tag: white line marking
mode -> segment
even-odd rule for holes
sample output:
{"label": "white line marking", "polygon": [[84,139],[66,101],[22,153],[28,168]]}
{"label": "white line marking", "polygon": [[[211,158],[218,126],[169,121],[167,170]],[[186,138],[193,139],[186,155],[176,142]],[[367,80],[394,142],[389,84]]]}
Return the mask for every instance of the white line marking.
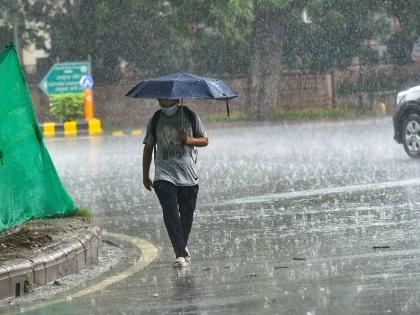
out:
{"label": "white line marking", "polygon": [[303,197],[309,197],[323,195],[342,193],[351,193],[361,191],[368,191],[385,189],[389,188],[404,187],[411,186],[420,185],[420,178],[413,178],[413,179],[398,181],[391,181],[387,182],[366,184],[345,186],[337,187],[330,187],[318,189],[310,190],[297,191],[282,193],[269,194],[257,196],[233,199],[227,200],[219,203],[216,205],[246,204],[255,203],[261,203],[279,200],[284,199],[289,199]]}

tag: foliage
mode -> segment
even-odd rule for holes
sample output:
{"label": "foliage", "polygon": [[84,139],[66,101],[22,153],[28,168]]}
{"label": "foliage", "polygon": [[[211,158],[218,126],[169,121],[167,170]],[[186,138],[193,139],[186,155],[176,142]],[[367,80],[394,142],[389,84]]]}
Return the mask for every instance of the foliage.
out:
{"label": "foliage", "polygon": [[350,64],[356,56],[368,63],[372,63],[378,60],[374,53],[366,51],[364,47],[365,41],[371,39],[376,38],[376,34],[380,33],[383,29],[384,24],[383,19],[374,14],[378,8],[370,0],[362,1],[353,1],[349,0],[333,2],[327,0],[311,0],[306,7],[311,23],[306,23],[297,15],[289,28],[285,49],[286,63],[290,66],[294,67],[296,66],[308,68],[318,72],[325,71],[332,68],[341,68]]}
{"label": "foliage", "polygon": [[[74,61],[85,60],[91,57],[96,82],[111,82],[119,79],[121,74],[119,64],[126,62],[139,73],[145,76],[167,73],[182,70],[218,76],[242,76],[255,69],[250,66],[252,40],[255,35],[255,16],[258,8],[280,14],[287,27],[285,34],[279,37],[279,49],[284,50],[276,63],[290,67],[308,68],[320,72],[333,68],[346,66],[357,58],[365,65],[380,62],[378,54],[364,47],[367,39],[379,39],[388,46],[389,61],[398,64],[409,63],[411,47],[420,34],[420,0],[345,0],[341,1],[321,0],[216,0],[212,1],[194,0],[128,0],[124,1],[104,0],[53,1],[49,0],[0,0],[1,14],[0,41],[4,43],[13,39],[13,26],[17,23],[21,46],[27,46],[30,41],[50,52],[50,65],[57,60]],[[311,23],[305,23],[301,16],[303,7],[308,13]],[[398,18],[401,28],[394,30],[391,26],[393,18]],[[269,24],[268,31],[276,32],[275,21],[264,21]],[[50,34],[51,46],[46,47],[45,34]],[[253,49],[265,49],[257,43]]]}
{"label": "foliage", "polygon": [[0,0],[0,21],[3,21],[0,24],[0,43],[7,43],[15,40],[14,35],[14,28],[17,28],[16,33],[18,37],[20,48],[27,47],[31,42],[38,46],[45,47],[45,35],[39,32],[39,25],[35,24],[38,22],[38,15],[47,13],[39,7],[45,7],[42,0]]}
{"label": "foliage", "polygon": [[275,9],[288,10],[293,10],[298,8],[302,8],[309,2],[311,1],[308,0],[256,0],[256,4],[257,6],[266,7],[270,7]]}
{"label": "foliage", "polygon": [[311,23],[307,24],[297,16],[291,22],[285,44],[285,64],[291,67],[305,67],[318,72],[348,66],[356,57],[362,64],[374,64],[380,62],[378,53],[366,47],[367,40],[374,40],[387,45],[387,62],[399,65],[409,63],[411,50],[420,33],[420,21],[418,17],[420,13],[420,1],[414,0],[386,1],[373,0],[355,1],[349,0],[333,2],[329,0],[310,0],[305,8],[311,18]]}
{"label": "foliage", "polygon": [[384,41],[388,47],[389,61],[397,65],[406,64],[411,62],[410,53],[414,43],[420,36],[420,21],[418,17],[420,14],[420,1],[416,0],[385,0],[380,2],[386,13],[393,18],[393,31],[384,36]]}
{"label": "foliage", "polygon": [[55,119],[61,122],[80,119],[83,117],[84,111],[84,98],[83,94],[59,94],[51,96],[51,113]]}
{"label": "foliage", "polygon": [[118,80],[122,74],[119,67],[122,63],[128,63],[132,69],[147,76],[178,71],[193,71],[209,74],[246,73],[252,22],[252,1],[248,0],[187,1],[173,0],[129,0],[125,1],[103,0],[99,1],[89,0],[70,1],[66,0],[61,2],[51,1],[44,1],[43,12],[48,8],[49,14],[38,14],[37,18],[43,22],[38,28],[50,34],[51,40],[50,59],[52,64],[57,59],[69,61],[85,60],[91,57],[93,73],[97,82],[110,82]]}
{"label": "foliage", "polygon": [[404,31],[400,31],[393,34],[392,35],[387,42],[387,46],[389,51],[388,53],[390,58],[390,62],[394,64],[401,65],[408,64],[411,60],[411,52],[415,39],[408,35]]}

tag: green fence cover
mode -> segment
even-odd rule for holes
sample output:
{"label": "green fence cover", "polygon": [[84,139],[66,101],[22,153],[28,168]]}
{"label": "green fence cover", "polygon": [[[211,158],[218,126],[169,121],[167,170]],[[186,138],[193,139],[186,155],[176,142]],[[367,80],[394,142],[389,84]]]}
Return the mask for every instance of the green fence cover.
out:
{"label": "green fence cover", "polygon": [[30,94],[14,45],[10,44],[0,55],[0,232],[13,226],[21,224],[33,218],[50,217],[58,215],[71,215],[76,211],[76,207],[60,180],[44,143],[42,133],[38,125],[33,108]]}

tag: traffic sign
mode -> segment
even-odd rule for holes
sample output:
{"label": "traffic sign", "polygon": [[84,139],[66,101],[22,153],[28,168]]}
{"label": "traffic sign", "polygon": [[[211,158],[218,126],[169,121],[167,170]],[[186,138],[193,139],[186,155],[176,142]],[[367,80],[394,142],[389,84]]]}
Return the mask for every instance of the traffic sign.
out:
{"label": "traffic sign", "polygon": [[57,63],[53,65],[53,66],[42,80],[39,86],[45,94],[49,95],[67,93],[81,93],[84,91],[84,87],[81,85],[81,81],[82,77],[91,75],[91,67],[89,62],[69,62],[65,63]]}
{"label": "traffic sign", "polygon": [[84,89],[92,89],[93,85],[94,87],[94,82],[92,77],[87,75],[86,75],[81,78],[80,83]]}

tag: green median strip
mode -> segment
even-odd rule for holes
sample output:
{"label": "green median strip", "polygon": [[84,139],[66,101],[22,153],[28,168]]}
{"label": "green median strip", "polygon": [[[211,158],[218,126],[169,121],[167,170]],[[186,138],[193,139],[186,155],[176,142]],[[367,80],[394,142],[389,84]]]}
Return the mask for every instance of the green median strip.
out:
{"label": "green median strip", "polygon": [[274,112],[272,115],[272,120],[276,120],[287,119],[291,120],[310,119],[325,119],[342,118],[346,118],[350,119],[359,116],[358,112],[357,112],[356,108],[352,107],[347,107],[345,108],[315,108],[295,110]]}
{"label": "green median strip", "polygon": [[[343,118],[346,119],[352,119],[361,116],[356,107],[346,107],[334,108],[324,107],[322,108],[308,108],[302,109],[288,110],[276,111],[270,114],[268,120],[275,121],[284,120],[288,120],[333,119]],[[244,121],[255,120],[251,115],[244,112],[238,112],[232,113],[229,117],[225,115],[220,115],[204,116],[202,120],[206,123],[218,123],[227,122]],[[364,113],[368,115],[370,113]]]}

